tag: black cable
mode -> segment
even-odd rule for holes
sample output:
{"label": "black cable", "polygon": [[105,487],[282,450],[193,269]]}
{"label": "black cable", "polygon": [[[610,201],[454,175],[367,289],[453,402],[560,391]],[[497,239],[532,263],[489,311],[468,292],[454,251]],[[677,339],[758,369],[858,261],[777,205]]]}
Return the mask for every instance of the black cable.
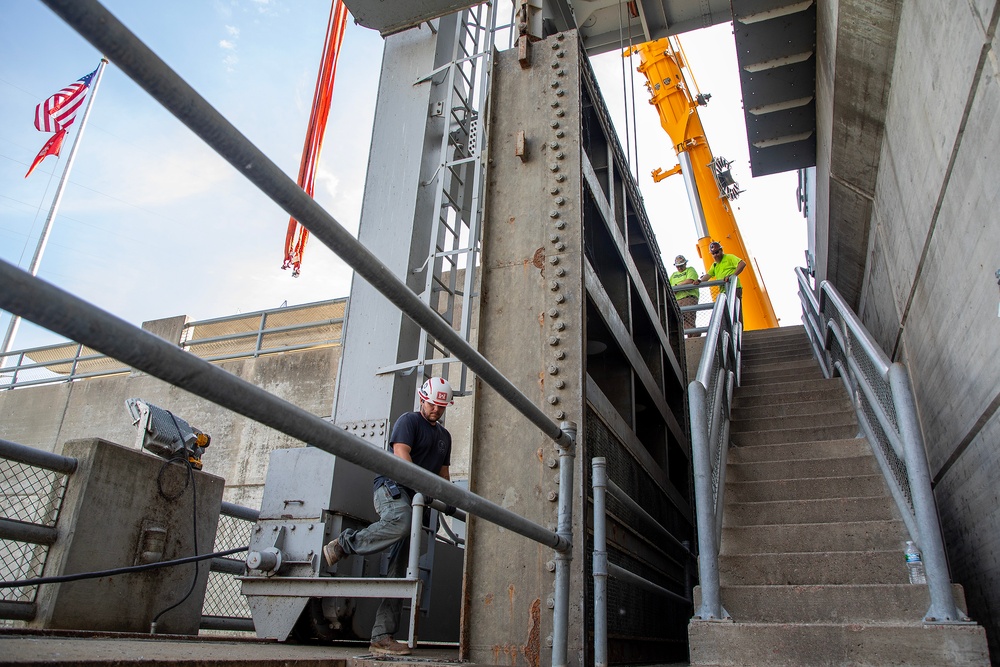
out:
{"label": "black cable", "polygon": [[217,557],[223,557],[237,553],[248,551],[249,547],[245,546],[219,552],[197,556],[183,558],[142,565],[125,567],[93,572],[47,577],[42,577],[17,581],[0,581],[0,588],[11,588],[32,586],[55,583],[64,583],[81,580],[141,572],[159,568],[176,566]]}
{"label": "black cable", "polygon": [[[197,506],[196,483],[194,477],[193,465],[184,442],[184,435],[175,417],[172,412],[167,411],[178,433],[182,447],[180,453],[186,466],[188,474],[188,479],[192,492],[192,509],[193,543],[195,556],[198,555]],[[194,592],[200,574],[199,561],[195,560],[195,571],[188,591],[180,600],[156,614],[150,623],[150,634],[155,634],[158,620],[161,616],[183,604]],[[175,497],[180,497],[186,487]],[[160,494],[167,498],[160,487]],[[176,455],[168,463],[178,456]]]}

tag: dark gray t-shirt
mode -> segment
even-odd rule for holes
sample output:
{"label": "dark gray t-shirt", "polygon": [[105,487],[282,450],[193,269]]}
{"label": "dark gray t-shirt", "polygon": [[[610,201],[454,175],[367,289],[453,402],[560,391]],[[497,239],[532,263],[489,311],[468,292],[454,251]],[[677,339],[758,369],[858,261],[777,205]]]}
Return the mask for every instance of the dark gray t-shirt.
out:
{"label": "dark gray t-shirt", "polygon": [[[452,443],[450,434],[443,425],[429,423],[419,412],[415,411],[401,415],[394,425],[390,437],[390,448],[392,443],[401,443],[411,446],[410,455],[413,463],[437,475],[442,467],[450,465],[450,456]],[[381,475],[374,480],[374,490],[391,479]],[[412,498],[414,490],[401,485]]]}

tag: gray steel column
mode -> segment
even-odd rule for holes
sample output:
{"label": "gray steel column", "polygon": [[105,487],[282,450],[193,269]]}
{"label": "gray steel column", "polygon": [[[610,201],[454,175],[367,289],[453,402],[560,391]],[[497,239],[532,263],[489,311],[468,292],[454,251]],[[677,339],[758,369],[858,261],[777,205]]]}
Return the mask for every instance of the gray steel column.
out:
{"label": "gray steel column", "polygon": [[[424,287],[423,275],[413,273],[426,261],[434,216],[434,190],[427,187],[440,161],[443,119],[430,116],[432,108],[446,93],[438,77],[427,79],[426,75],[450,59],[458,14],[442,18],[433,32],[426,24],[386,37],[358,238],[392,273],[417,293]],[[355,274],[351,287],[349,311],[345,325],[343,350],[332,414],[336,423],[391,419],[413,409],[418,379],[412,374],[406,378],[395,373],[380,374],[378,369],[417,357],[420,329],[364,279]]]}

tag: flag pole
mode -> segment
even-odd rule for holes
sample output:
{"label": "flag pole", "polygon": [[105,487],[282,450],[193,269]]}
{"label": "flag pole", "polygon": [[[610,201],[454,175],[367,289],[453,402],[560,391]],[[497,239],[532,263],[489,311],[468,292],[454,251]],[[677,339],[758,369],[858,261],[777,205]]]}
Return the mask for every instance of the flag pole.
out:
{"label": "flag pole", "polygon": [[[77,134],[67,159],[44,226],[36,247],[29,271],[32,276],[36,276],[64,192],[77,150],[81,141],[105,66],[109,62],[106,58],[102,58],[93,83],[90,89],[86,106],[83,113]],[[4,362],[6,356],[12,346],[21,318],[15,315],[10,321],[0,351],[0,363]]]}

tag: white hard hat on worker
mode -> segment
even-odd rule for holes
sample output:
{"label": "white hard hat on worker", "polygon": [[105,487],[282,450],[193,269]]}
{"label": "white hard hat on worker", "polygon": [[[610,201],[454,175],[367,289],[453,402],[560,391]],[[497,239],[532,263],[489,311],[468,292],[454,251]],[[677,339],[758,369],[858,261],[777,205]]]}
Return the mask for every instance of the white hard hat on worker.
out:
{"label": "white hard hat on worker", "polygon": [[449,382],[445,379],[441,377],[431,377],[425,381],[418,392],[419,399],[441,407],[446,407],[453,404],[453,390]]}

